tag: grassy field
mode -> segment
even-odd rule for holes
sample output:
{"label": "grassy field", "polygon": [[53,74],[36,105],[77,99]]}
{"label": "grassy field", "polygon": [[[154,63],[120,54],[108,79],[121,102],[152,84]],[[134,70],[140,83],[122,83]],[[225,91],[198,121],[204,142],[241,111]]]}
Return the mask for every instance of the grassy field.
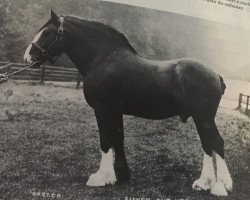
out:
{"label": "grassy field", "polygon": [[125,148],[133,179],[128,184],[102,187],[98,188],[92,188],[85,185],[89,175],[98,170],[100,158],[99,139],[98,131],[93,111],[86,103],[81,90],[74,89],[74,85],[57,86],[49,83],[44,86],[27,83],[20,83],[10,82],[2,85],[0,91],[0,199],[20,200],[33,199],[80,199],[125,199],[125,197],[142,197],[154,199],[193,199],[197,200],[206,199],[213,199],[244,200],[250,199],[250,119],[226,114],[222,110],[217,114],[216,122],[221,133],[225,140],[226,158],[234,183],[234,188],[227,198],[218,198],[211,196],[209,192],[200,192],[192,190],[191,185],[199,177],[202,165],[202,149],[198,135],[191,119],[184,125],[177,117],[159,121],[146,120],[129,116],[124,116],[125,137]]}

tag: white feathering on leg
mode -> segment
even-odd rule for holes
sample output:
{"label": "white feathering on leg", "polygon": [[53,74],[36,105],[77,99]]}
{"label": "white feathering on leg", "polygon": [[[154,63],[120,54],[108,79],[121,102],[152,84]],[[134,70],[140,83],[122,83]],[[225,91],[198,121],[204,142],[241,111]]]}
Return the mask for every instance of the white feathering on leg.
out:
{"label": "white feathering on leg", "polygon": [[204,152],[203,165],[201,176],[200,178],[193,183],[192,188],[196,190],[207,190],[211,189],[211,188],[215,183],[215,171],[214,169],[212,157],[208,155]]}
{"label": "white feathering on leg", "polygon": [[232,185],[233,185],[231,177],[227,166],[224,159],[219,155],[216,152],[215,156],[216,156],[217,174],[217,181],[213,188],[211,189],[211,193],[217,196],[227,196],[227,191],[225,190],[231,191],[232,189]]}
{"label": "white feathering on leg", "polygon": [[86,185],[91,186],[104,186],[108,184],[114,184],[116,181],[116,177],[114,169],[114,163],[113,154],[113,150],[111,149],[106,153],[105,153],[102,151],[101,150],[102,158],[100,163],[100,167],[99,169],[96,173],[91,175]]}

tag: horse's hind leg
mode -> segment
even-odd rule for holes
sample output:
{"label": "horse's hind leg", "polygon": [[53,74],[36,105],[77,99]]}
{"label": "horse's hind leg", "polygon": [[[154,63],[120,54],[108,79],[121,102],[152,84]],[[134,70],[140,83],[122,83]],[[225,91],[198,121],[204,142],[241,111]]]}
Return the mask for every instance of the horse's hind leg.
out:
{"label": "horse's hind leg", "polygon": [[217,171],[217,180],[215,184],[211,189],[211,193],[218,196],[227,196],[227,191],[225,190],[231,191],[232,189],[232,180],[227,166],[225,162],[224,155],[224,141],[222,137],[220,135],[216,126],[215,124],[214,128],[214,132],[215,132],[217,136],[213,142],[213,149],[215,152],[216,161]]}
{"label": "horse's hind leg", "polygon": [[192,186],[194,190],[208,190],[212,188],[216,181],[215,174],[212,157],[212,139],[209,133],[210,131],[211,133],[211,125],[208,123],[206,123],[194,118],[195,124],[201,140],[203,149],[204,151],[203,165],[201,174],[200,178],[195,181]]}
{"label": "horse's hind leg", "polygon": [[[101,151],[102,156],[99,169],[97,172],[91,175],[87,183],[88,186],[104,186],[108,184],[113,184],[121,179],[121,176],[128,175],[129,170],[128,169],[123,148],[123,127],[122,114],[118,112],[99,110],[95,110],[95,113],[99,130]],[[114,153],[113,148],[115,151],[115,168],[114,165]],[[119,170],[123,170],[124,174],[118,173]]]}
{"label": "horse's hind leg", "polygon": [[[204,152],[203,168],[201,176],[198,180],[194,182],[193,187],[195,189],[201,189],[206,190],[211,189],[211,193],[218,196],[227,196],[227,190],[231,190],[232,186],[232,181],[228,169],[224,160],[224,140],[220,135],[216,126],[214,120],[210,120],[206,121],[194,118],[197,129],[200,136]],[[215,176],[212,158],[213,151],[215,151],[216,156],[217,170],[217,179],[215,183]]]}

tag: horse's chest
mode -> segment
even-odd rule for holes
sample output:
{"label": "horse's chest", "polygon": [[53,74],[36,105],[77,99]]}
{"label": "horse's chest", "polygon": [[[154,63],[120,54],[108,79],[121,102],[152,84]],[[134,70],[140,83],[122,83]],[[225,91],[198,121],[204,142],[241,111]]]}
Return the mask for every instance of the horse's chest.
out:
{"label": "horse's chest", "polygon": [[117,102],[117,92],[115,88],[116,86],[117,85],[110,80],[108,80],[92,79],[85,82],[84,83],[84,92],[85,98],[89,105],[93,107],[94,108],[105,108],[112,109],[116,106]]}

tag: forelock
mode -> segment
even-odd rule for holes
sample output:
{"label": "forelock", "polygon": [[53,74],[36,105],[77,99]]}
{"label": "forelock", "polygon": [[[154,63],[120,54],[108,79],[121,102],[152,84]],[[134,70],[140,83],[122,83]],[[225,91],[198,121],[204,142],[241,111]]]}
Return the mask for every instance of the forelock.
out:
{"label": "forelock", "polygon": [[55,24],[53,23],[51,19],[47,21],[38,31],[39,32],[50,25],[54,25],[55,27]]}

